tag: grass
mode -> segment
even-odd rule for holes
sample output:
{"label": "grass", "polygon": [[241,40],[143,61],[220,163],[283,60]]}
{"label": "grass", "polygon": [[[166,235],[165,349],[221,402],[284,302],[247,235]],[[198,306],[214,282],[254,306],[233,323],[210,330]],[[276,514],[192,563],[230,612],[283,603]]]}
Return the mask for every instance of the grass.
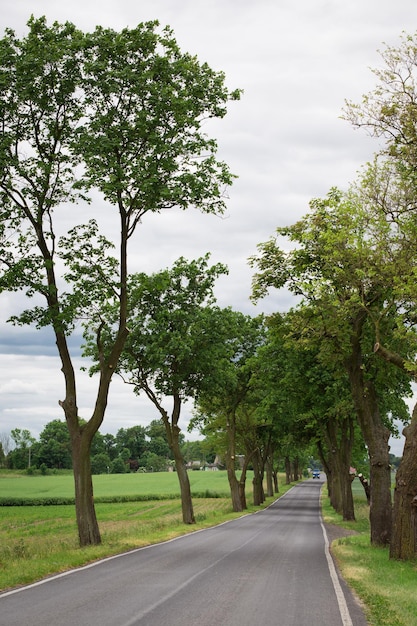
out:
{"label": "grass", "polygon": [[404,562],[389,560],[389,549],[370,546],[369,509],[359,483],[354,481],[354,493],[356,522],[345,522],[331,508],[327,497],[322,497],[322,511],[324,521],[355,531],[357,534],[338,539],[332,543],[332,552],[337,560],[344,578],[364,604],[368,621],[371,626],[414,626],[417,622],[417,562]]}
{"label": "grass", "polygon": [[[96,502],[96,510],[102,537],[102,545],[80,549],[78,545],[74,509],[74,505],[46,506],[0,506],[0,591],[38,580],[46,576],[80,566],[101,558],[172,538],[242,516],[231,511],[230,495],[220,497],[221,493],[229,493],[226,472],[190,472],[190,480],[193,492],[203,493],[216,493],[216,498],[198,497],[193,500],[196,524],[189,526],[182,524],[181,504],[179,498],[172,497],[178,490],[178,479],[174,473],[112,475],[95,477],[95,492],[108,495],[121,493],[140,496],[147,493],[168,493],[167,499],[117,503]],[[57,495],[63,495],[57,488],[58,483],[65,489],[69,488],[73,477],[56,475],[43,477],[12,476],[8,479],[0,479],[0,496],[5,489],[19,498],[28,493],[33,497],[39,497],[40,493],[50,496],[52,491]],[[282,485],[280,489],[280,496],[291,487]],[[262,508],[249,506],[248,513]],[[263,506],[272,502],[276,496],[267,500]]]}
{"label": "grass", "polygon": [[[93,477],[95,499],[128,496],[148,497],[153,495],[157,498],[166,497],[179,497],[180,492],[177,474],[173,472],[161,472],[157,473],[138,473],[99,475]],[[47,499],[54,498],[74,498],[74,486],[72,474],[60,474],[43,476],[0,472],[0,499],[21,498]],[[229,492],[225,472],[207,472],[195,471],[189,473],[192,493],[196,496],[206,493],[212,495],[220,495],[227,497]]]}

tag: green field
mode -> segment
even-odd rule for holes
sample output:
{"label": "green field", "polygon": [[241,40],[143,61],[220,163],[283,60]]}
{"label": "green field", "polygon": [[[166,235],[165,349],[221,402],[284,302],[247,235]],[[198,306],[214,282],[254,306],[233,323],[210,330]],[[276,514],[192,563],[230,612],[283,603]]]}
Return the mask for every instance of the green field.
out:
{"label": "green field", "polygon": [[[173,472],[161,472],[157,473],[137,473],[98,475],[93,477],[94,491],[95,498],[126,496],[154,496],[179,497],[180,493],[177,474]],[[23,473],[14,475],[0,472],[0,500],[12,498],[67,498],[74,497],[74,486],[72,474],[63,474],[40,476],[29,476]],[[206,492],[227,496],[229,492],[226,472],[222,471],[212,472],[195,471],[189,472],[192,494],[200,495]],[[251,487],[251,475],[248,475],[248,486]]]}

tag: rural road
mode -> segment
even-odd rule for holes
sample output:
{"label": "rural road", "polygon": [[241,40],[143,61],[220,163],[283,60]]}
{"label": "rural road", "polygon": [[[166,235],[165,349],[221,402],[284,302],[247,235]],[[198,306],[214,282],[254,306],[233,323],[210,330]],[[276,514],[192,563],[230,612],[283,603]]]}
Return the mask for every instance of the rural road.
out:
{"label": "rural road", "polygon": [[267,509],[207,530],[200,531],[165,543],[133,551],[23,588],[0,594],[0,625],[5,626],[22,626],[30,623],[45,626],[251,626],[258,623],[264,626],[365,626],[367,622],[360,608],[344,584],[338,578],[326,547],[327,537],[324,533],[319,510],[320,481],[312,479],[298,484]]}

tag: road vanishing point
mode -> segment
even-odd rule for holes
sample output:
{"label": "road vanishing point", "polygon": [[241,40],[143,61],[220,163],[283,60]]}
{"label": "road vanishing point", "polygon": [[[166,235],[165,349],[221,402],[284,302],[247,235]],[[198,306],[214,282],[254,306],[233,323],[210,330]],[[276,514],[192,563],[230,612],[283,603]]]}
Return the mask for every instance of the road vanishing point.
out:
{"label": "road vanishing point", "polygon": [[138,549],[113,557],[0,594],[0,624],[4,626],[75,626],[253,626],[366,626],[367,622],[359,604],[338,573],[330,554],[327,536],[320,514],[320,491],[323,481],[310,479],[296,485],[268,508],[212,528],[198,531],[160,544]]}

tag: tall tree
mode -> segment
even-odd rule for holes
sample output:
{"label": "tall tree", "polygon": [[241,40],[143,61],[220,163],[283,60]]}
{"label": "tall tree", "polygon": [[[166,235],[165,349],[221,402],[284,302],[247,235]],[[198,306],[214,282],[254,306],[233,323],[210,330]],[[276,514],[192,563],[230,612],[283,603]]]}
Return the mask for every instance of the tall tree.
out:
{"label": "tall tree", "polygon": [[[417,233],[417,85],[416,81],[417,59],[417,35],[403,34],[398,46],[386,46],[381,53],[382,64],[373,72],[377,80],[376,88],[364,95],[360,104],[346,102],[345,116],[354,126],[364,128],[374,136],[385,139],[379,154],[389,159],[383,168],[374,168],[371,180],[370,206],[385,214],[390,233],[398,245],[386,247],[392,252],[402,251],[400,259],[394,253],[390,283],[394,289],[395,296],[391,301],[390,309],[396,313],[396,326],[409,341],[409,348],[402,352],[395,350],[376,323],[377,334],[376,353],[405,371],[415,380],[415,331],[415,308],[417,300],[415,273],[415,244]],[[401,471],[397,472],[394,502],[394,531],[390,551],[391,558],[414,559],[417,552],[417,480],[416,451],[417,447],[416,404],[410,424],[404,429],[405,443]]]}
{"label": "tall tree", "polygon": [[[260,297],[271,287],[287,287],[303,299],[301,306],[306,302],[314,306],[310,320],[304,331],[314,333],[320,338],[321,359],[340,364],[348,374],[357,417],[369,451],[371,467],[371,540],[374,545],[389,544],[391,532],[391,484],[388,441],[390,432],[388,403],[384,400],[389,397],[393,387],[400,396],[407,394],[407,385],[403,377],[385,377],[383,386],[378,381],[378,371],[382,369],[372,354],[372,335],[369,331],[369,315],[379,316],[386,294],[385,286],[378,271],[382,252],[369,235],[369,214],[353,197],[333,189],[325,199],[311,201],[311,213],[291,227],[277,229],[278,235],[287,236],[297,247],[289,252],[284,252],[274,239],[260,245],[260,255],[250,261],[260,269],[254,278],[254,298]],[[405,407],[396,401],[391,397],[397,411]]]}
{"label": "tall tree", "polygon": [[[181,492],[183,523],[195,523],[190,485],[181,449],[181,437],[180,416],[184,401],[196,398],[204,387],[209,385],[219,352],[223,347],[227,337],[220,310],[214,306],[213,288],[216,278],[227,271],[221,263],[208,267],[209,254],[199,259],[190,262],[181,258],[169,269],[150,275],[143,274],[133,275],[129,283],[129,323],[130,333],[125,345],[118,370],[125,380],[132,385],[136,394],[144,393],[158,410],[165,428],[167,440],[174,456]],[[97,352],[93,335],[87,336],[86,351],[97,359]],[[111,307],[109,311],[110,323],[115,310]]]}
{"label": "tall tree", "polygon": [[[111,381],[128,334],[127,325],[128,243],[143,215],[175,207],[195,207],[210,214],[224,211],[223,190],[234,178],[226,165],[216,159],[217,143],[202,130],[202,120],[225,116],[227,101],[240,95],[225,88],[224,75],[180,51],[170,28],[161,30],[155,21],[117,32],[99,27],[92,33],[82,34],[72,23],[47,25],[45,18],[29,20],[29,34],[20,41],[10,29],[0,42],[0,173],[1,207],[0,290],[23,291],[35,300],[35,306],[14,317],[14,323],[52,326],[65,382],[65,398],[60,402],[70,434],[75,486],[78,533],[81,546],[101,542],[94,506],[89,452],[93,438],[103,420]],[[78,416],[76,376],[68,339],[80,318],[94,323],[99,362],[99,378],[92,416],[83,424]],[[90,190],[101,196],[114,211],[113,231],[120,233],[117,259],[111,257],[111,245],[94,220],[83,226],[73,222],[67,233],[63,229],[73,218],[69,203],[85,199]],[[110,300],[117,306],[118,316],[112,345],[103,351],[101,306]]]}

